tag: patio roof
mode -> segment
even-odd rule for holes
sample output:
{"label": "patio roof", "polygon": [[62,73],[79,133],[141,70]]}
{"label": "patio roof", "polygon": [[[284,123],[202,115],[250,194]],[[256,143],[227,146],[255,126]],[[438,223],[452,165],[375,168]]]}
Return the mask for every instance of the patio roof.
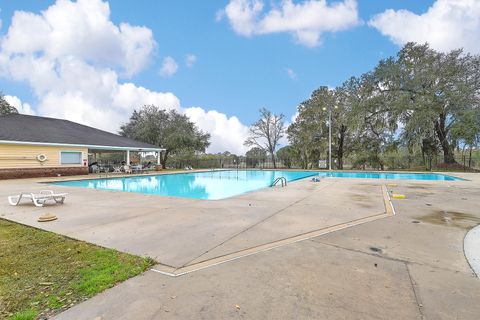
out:
{"label": "patio roof", "polygon": [[94,128],[66,120],[18,114],[9,114],[0,116],[0,143],[11,144],[27,144],[57,146],[71,146],[86,147],[90,149],[109,150],[151,151],[160,151],[165,149],[160,147]]}

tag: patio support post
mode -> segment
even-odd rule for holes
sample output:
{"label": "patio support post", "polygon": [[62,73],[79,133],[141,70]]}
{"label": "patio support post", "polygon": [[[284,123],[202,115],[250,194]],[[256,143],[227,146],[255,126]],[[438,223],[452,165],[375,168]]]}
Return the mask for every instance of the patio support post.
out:
{"label": "patio support post", "polygon": [[160,155],[160,151],[157,151],[157,165],[160,165],[161,164]]}
{"label": "patio support post", "polygon": [[127,165],[130,165],[130,150],[127,150],[126,153],[126,159]]}

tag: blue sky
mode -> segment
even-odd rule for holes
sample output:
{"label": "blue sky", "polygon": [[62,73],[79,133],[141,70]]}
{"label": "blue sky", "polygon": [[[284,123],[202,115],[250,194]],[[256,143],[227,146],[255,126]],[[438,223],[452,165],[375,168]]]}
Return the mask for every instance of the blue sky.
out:
{"label": "blue sky", "polygon": [[[205,111],[214,110],[226,115],[226,120],[235,115],[242,126],[247,126],[257,119],[259,107],[266,107],[274,112],[285,114],[288,120],[295,113],[297,105],[315,89],[322,85],[337,86],[351,76],[357,76],[372,69],[380,59],[396,54],[402,42],[420,40],[429,41],[427,30],[421,38],[412,34],[400,34],[396,31],[409,21],[399,10],[403,9],[426,19],[435,20],[435,15],[425,16],[426,12],[435,4],[435,0],[397,0],[383,1],[361,0],[346,0],[357,4],[358,19],[353,24],[340,31],[321,30],[318,43],[307,45],[293,36],[293,31],[277,32],[264,31],[247,35],[234,28],[231,16],[224,12],[222,19],[216,19],[218,13],[225,9],[230,1],[156,1],[139,0],[135,1],[109,1],[110,21],[116,26],[126,23],[132,26],[143,26],[150,30],[155,44],[145,57],[141,57],[142,68],[127,76],[123,67],[129,61],[115,63],[91,61],[84,54],[79,58],[74,51],[73,56],[98,70],[112,69],[118,77],[118,84],[127,82],[154,92],[171,92],[179,101],[175,108],[185,108],[198,107]],[[30,108],[32,113],[63,117],[93,125],[99,125],[86,116],[67,111],[57,114],[50,112],[48,89],[39,89],[38,84],[26,75],[0,69],[0,88],[5,95],[15,97]],[[7,37],[15,11],[22,10],[41,17],[41,11],[55,5],[55,1],[15,1],[0,2],[1,38]],[[394,22],[399,26],[393,31],[389,30],[388,17],[374,26],[370,22],[375,15],[383,13],[392,8],[396,14]],[[166,56],[173,58],[177,66],[175,73],[167,76],[161,74],[160,70]],[[259,20],[276,6],[281,6],[281,1],[266,2],[258,16]],[[200,124],[206,130],[217,130],[214,138],[230,134],[216,127]],[[93,97],[85,99],[96,108],[101,108],[106,100],[99,98],[98,105]],[[135,108],[150,99],[127,100]],[[121,123],[132,109],[126,109],[114,121]],[[185,60],[188,54],[196,56],[196,61],[188,67]],[[234,148],[231,142],[225,141],[214,148]],[[73,104],[79,108],[87,103],[78,102],[81,92]],[[115,123],[105,128],[113,132],[120,123]],[[63,91],[60,99],[54,101],[67,101],[64,96],[71,96]],[[40,49],[35,55],[42,55],[46,49]],[[208,121],[208,116],[193,120]],[[293,4],[301,5],[306,1],[294,1]],[[327,1],[327,5],[333,5],[335,1]],[[245,134],[245,129],[239,129],[240,134]],[[218,126],[230,127],[229,123]],[[437,2],[448,2],[452,0],[440,0]],[[15,54],[9,53],[10,60]],[[113,58],[116,52],[109,53]],[[101,0],[83,0],[94,2]]]}

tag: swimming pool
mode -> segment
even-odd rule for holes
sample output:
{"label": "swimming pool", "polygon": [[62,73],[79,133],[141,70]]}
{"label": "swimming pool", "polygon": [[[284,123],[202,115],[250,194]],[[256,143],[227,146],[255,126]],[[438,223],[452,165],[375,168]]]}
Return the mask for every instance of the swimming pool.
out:
{"label": "swimming pool", "polygon": [[268,187],[273,183],[276,178],[285,177],[288,182],[309,177],[367,178],[386,179],[439,180],[463,180],[455,177],[437,174],[395,173],[340,172],[289,171],[281,170],[223,170],[221,171],[195,172],[144,176],[124,177],[53,182],[53,184],[66,186],[81,187],[104,190],[108,190],[181,197],[214,200],[222,199]]}

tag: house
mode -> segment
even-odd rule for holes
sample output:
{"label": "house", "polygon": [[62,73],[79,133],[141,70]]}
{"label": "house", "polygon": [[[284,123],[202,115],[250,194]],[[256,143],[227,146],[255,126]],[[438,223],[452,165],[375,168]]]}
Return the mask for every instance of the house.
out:
{"label": "house", "polygon": [[126,162],[130,164],[130,152],[148,152],[156,154],[158,165],[160,160],[160,153],[163,149],[153,145],[137,141],[115,134],[66,120],[18,114],[9,114],[0,116],[0,179],[65,175],[88,174],[88,154],[93,155],[104,152],[124,152]]}

